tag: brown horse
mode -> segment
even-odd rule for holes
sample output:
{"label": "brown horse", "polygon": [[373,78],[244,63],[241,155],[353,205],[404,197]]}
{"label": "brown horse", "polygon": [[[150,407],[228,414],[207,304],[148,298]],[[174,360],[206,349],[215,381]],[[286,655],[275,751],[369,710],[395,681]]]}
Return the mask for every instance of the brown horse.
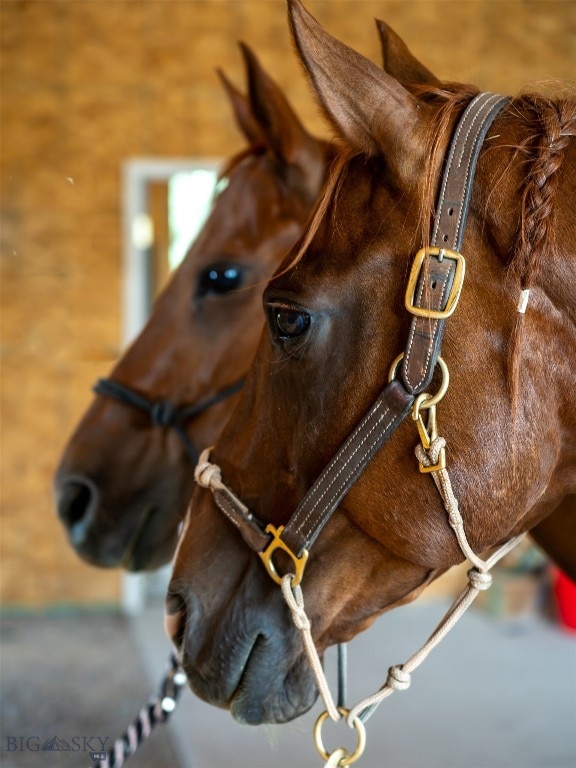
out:
{"label": "brown horse", "polygon": [[[230,709],[234,717],[243,722],[285,721],[307,710],[317,694],[301,641],[276,586],[246,541],[256,549],[271,538],[264,525],[285,526],[312,486],[386,386],[388,410],[397,413],[406,399],[406,373],[392,373],[392,390],[385,385],[392,362],[407,345],[411,316],[404,307],[407,277],[416,252],[429,241],[434,202],[455,124],[479,91],[471,86],[443,85],[409,88],[327,34],[296,0],[290,0],[290,17],[297,48],[323,109],[341,139],[342,151],[307,234],[267,287],[264,297],[267,326],[238,405],[210,457],[221,469],[222,480],[246,506],[228,505],[197,487],[177,554],[167,604],[167,628],[179,650],[192,689],[205,700]],[[468,264],[459,305],[446,324],[443,355],[452,373],[448,393],[438,407],[438,429],[447,442],[447,462],[470,546],[478,554],[544,523],[555,510],[573,527],[576,486],[576,410],[572,401],[573,366],[576,360],[576,262],[573,256],[576,195],[576,101],[528,95],[511,99],[496,116],[484,139],[468,204],[468,220],[462,249]],[[414,599],[431,581],[464,558],[437,490],[413,457],[419,434],[408,417],[350,487],[335,495],[339,504],[312,544],[302,584],[314,642],[320,652],[359,633],[384,611]],[[447,267],[441,250],[422,273],[425,305]],[[414,349],[437,325],[425,306]],[[277,556],[276,568],[291,572],[294,564]],[[225,507],[244,537],[220,511]],[[304,561],[303,549],[290,555]]]}
{"label": "brown horse", "polygon": [[113,369],[111,379],[97,385],[98,394],[74,432],[64,452],[54,482],[59,515],[77,552],[90,563],[105,567],[122,566],[132,571],[156,567],[170,560],[194,482],[189,453],[216,440],[233,406],[235,397],[218,397],[232,392],[252,360],[262,328],[261,299],[264,285],[299,236],[324,179],[330,145],[311,136],[304,128],[286,99],[247,46],[241,46],[249,85],[249,98],[244,97],[222,76],[238,124],[249,146],[226,162],[219,178],[227,184],[216,198],[206,224],[171,281],[157,301],[146,327]]}

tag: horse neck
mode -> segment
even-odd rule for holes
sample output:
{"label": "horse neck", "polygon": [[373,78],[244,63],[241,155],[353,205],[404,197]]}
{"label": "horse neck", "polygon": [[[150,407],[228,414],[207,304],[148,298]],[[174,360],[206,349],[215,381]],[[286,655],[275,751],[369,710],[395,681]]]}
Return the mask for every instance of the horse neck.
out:
{"label": "horse neck", "polygon": [[[576,234],[576,222],[573,215],[576,195],[576,101],[552,103],[539,97],[522,97],[521,101],[513,100],[509,108],[495,124],[493,146],[488,141],[481,159],[473,203],[481,226],[482,239],[500,262],[502,302],[503,348],[508,350],[506,369],[513,420],[512,430],[528,431],[535,447],[547,442],[552,454],[549,460],[555,489],[573,488],[576,459],[576,410],[573,405],[573,365],[576,358],[576,264],[573,245]],[[527,307],[523,313],[515,310],[522,290],[529,290]]]}

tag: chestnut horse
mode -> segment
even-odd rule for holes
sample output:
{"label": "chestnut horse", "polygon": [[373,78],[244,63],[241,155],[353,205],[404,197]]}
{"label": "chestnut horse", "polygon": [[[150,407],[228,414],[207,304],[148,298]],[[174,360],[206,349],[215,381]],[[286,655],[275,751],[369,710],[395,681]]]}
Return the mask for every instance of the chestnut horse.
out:
{"label": "chestnut horse", "polygon": [[[220,73],[238,125],[250,146],[224,164],[221,178],[228,188],[216,198],[209,221],[157,302],[145,329],[116,365],[109,380],[98,382],[96,399],[77,427],[65,450],[54,481],[59,514],[78,553],[94,565],[110,567],[120,565],[132,571],[156,567],[171,559],[177,530],[193,488],[191,460],[195,462],[196,447],[214,443],[235,403],[234,393],[254,354],[263,321],[260,312],[260,290],[303,229],[304,221],[324,176],[324,165],[333,152],[327,143],[313,139],[304,129],[289,104],[248,47],[242,46],[249,88],[247,99]],[[378,26],[387,70],[413,82],[429,82],[434,77],[402,47],[401,41],[382,24]],[[271,212],[267,206],[281,201]],[[233,333],[232,316],[238,333]]]}
{"label": "chestnut horse", "polygon": [[202,447],[215,441],[234,405],[235,397],[224,397],[234,392],[252,360],[262,328],[261,296],[267,280],[302,232],[308,214],[320,190],[331,149],[328,143],[312,137],[304,128],[286,99],[247,46],[241,46],[249,85],[247,99],[222,76],[237,122],[249,146],[226,162],[220,176],[220,190],[205,226],[156,303],[145,329],[113,368],[111,379],[96,385],[97,396],[80,422],[65,449],[54,482],[59,515],[78,554],[94,565],[138,570],[157,567],[170,560],[194,482],[190,455],[196,446]]}
{"label": "chestnut horse", "polygon": [[[404,368],[389,372],[392,362],[407,345],[411,319],[404,302],[408,274],[416,252],[429,243],[434,204],[455,125],[478,94],[477,88],[452,84],[410,88],[327,34],[296,0],[289,0],[291,24],[298,52],[324,110],[343,146],[310,228],[266,288],[264,301],[267,324],[237,406],[210,456],[210,478],[198,477],[216,493],[196,487],[177,553],[167,601],[167,624],[194,692],[245,723],[282,722],[298,716],[313,704],[317,691],[301,638],[284,604],[281,592],[246,542],[258,551],[274,527],[277,538],[330,463],[385,389],[393,414],[407,400]],[[438,406],[438,431],[448,444],[445,454],[453,489],[460,500],[467,543],[480,554],[544,523],[558,509],[561,523],[575,524],[576,411],[572,396],[576,350],[576,261],[572,253],[576,229],[576,101],[527,95],[508,100],[488,125],[468,203],[468,219],[462,249],[468,265],[459,304],[446,324],[443,356],[451,372],[449,391]],[[408,417],[350,486],[336,490],[337,507],[313,541],[301,585],[317,652],[354,637],[383,612],[414,599],[431,581],[465,558],[436,488],[413,457],[419,433]],[[422,300],[437,296],[435,272],[447,269],[439,248],[437,258],[427,255],[422,279],[430,282]],[[285,564],[276,552],[276,569],[290,573],[309,553],[290,546],[297,538],[293,527]],[[415,345],[437,327],[425,308]],[[430,438],[434,425],[421,424]]]}

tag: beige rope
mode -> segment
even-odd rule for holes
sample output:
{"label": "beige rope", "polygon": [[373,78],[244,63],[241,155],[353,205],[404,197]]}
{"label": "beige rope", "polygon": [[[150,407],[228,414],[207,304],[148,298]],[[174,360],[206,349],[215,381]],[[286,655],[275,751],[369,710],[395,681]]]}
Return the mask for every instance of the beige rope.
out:
{"label": "beige rope", "polygon": [[[464,528],[464,522],[460,512],[458,502],[454,494],[447,470],[444,468],[431,473],[434,481],[444,503],[448,515],[449,523],[456,535],[460,548],[467,559],[481,572],[486,572],[485,563],[477,556],[468,543]],[[437,436],[431,443],[430,448],[426,450],[420,443],[415,450],[419,462],[425,466],[432,466],[437,465],[441,450],[445,449],[446,445],[445,439]]]}
{"label": "beige rope", "polygon": [[[462,552],[474,567],[468,571],[469,583],[448,610],[424,645],[403,664],[390,667],[386,681],[380,690],[356,704],[349,712],[346,718],[347,724],[352,728],[356,719],[366,722],[381,702],[396,691],[408,689],[411,683],[411,674],[443,639],[467,610],[479,592],[488,589],[493,581],[489,570],[522,539],[523,535],[515,537],[504,544],[486,562],[477,556],[470,546],[466,536],[463,519],[446,468],[431,473],[447,511],[450,525],[453,529]],[[287,574],[282,581],[282,592],[291,612],[295,624],[302,632],[305,648],[321,695],[329,715],[335,721],[341,717],[335,705],[312,637],[310,620],[306,615],[301,587],[291,587],[291,575]],[[425,466],[437,465],[440,452],[446,445],[445,439],[439,437],[433,440],[428,451],[419,445],[416,450],[418,460]]]}
{"label": "beige rope", "polygon": [[304,609],[304,601],[301,586],[292,586],[292,574],[287,574],[282,578],[281,587],[284,598],[292,614],[293,621],[297,628],[301,631],[307,655],[322,698],[326,707],[326,710],[333,721],[341,720],[341,715],[332,697],[326,677],[311,634],[311,623]]}
{"label": "beige rope", "polygon": [[348,753],[343,748],[337,748],[330,755],[323,768],[340,768],[342,765],[341,761],[346,758]]}
{"label": "beige rope", "polygon": [[[450,631],[472,603],[480,591],[488,589],[492,583],[491,568],[523,538],[524,534],[511,539],[503,545],[485,561],[478,557],[470,546],[466,536],[463,519],[446,468],[431,472],[448,514],[449,523],[454,531],[461,550],[474,567],[468,571],[469,583],[454,602],[424,645],[403,664],[390,667],[386,681],[380,690],[356,704],[346,716],[346,723],[353,728],[356,720],[366,722],[381,702],[395,691],[410,688],[411,674]],[[303,594],[300,586],[292,586],[292,574],[286,574],[281,581],[282,592],[296,627],[301,631],[306,653],[329,717],[334,721],[340,720],[341,716],[331,694],[325,674],[312,637],[310,621],[305,611]],[[204,487],[224,493],[240,507],[248,509],[222,481],[220,468],[207,460],[211,449],[206,449],[201,455],[195,471],[195,480]],[[426,451],[420,444],[416,449],[418,460],[425,466],[437,465],[441,450],[447,445],[443,438],[437,436]],[[334,768],[340,765],[343,756],[340,750],[334,750],[324,768]]]}
{"label": "beige rope", "polygon": [[246,513],[250,513],[248,509],[243,503],[222,480],[221,470],[219,466],[210,462],[208,458],[213,447],[208,447],[201,452],[198,462],[194,470],[194,477],[197,484],[214,492],[220,492],[224,494],[238,507]]}

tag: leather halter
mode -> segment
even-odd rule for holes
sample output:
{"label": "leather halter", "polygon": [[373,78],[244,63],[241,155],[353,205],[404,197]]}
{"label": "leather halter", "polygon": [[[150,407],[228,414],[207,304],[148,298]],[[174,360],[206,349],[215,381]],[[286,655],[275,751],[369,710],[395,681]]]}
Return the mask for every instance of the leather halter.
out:
{"label": "leather halter", "polygon": [[[406,309],[413,315],[405,352],[396,359],[391,370],[391,379],[375,402],[346,440],[303,498],[285,527],[264,526],[221,481],[211,484],[216,504],[238,528],[247,544],[261,556],[272,578],[281,583],[272,561],[273,552],[280,547],[292,558],[296,571],[292,584],[299,584],[310,548],[330,517],[367,465],[412,409],[416,399],[430,383],[439,357],[445,322],[455,309],[464,278],[464,259],[460,253],[478,156],[489,127],[508,99],[497,94],[481,93],[472,100],[461,117],[452,140],[442,179],[430,247],[421,250],[415,257],[406,292]],[[196,479],[203,485],[211,485],[202,479],[202,472],[215,466],[209,464],[205,451],[196,470]],[[394,376],[401,359],[402,363],[400,378]]]}
{"label": "leather halter", "polygon": [[178,435],[191,462],[195,465],[198,460],[198,453],[184,428],[184,423],[194,417],[238,392],[244,384],[244,379],[239,380],[211,397],[195,405],[180,407],[176,406],[168,400],[152,400],[137,392],[133,389],[110,378],[98,379],[92,390],[97,394],[108,397],[126,405],[134,407],[149,414],[152,424],[162,428],[171,427]]}

